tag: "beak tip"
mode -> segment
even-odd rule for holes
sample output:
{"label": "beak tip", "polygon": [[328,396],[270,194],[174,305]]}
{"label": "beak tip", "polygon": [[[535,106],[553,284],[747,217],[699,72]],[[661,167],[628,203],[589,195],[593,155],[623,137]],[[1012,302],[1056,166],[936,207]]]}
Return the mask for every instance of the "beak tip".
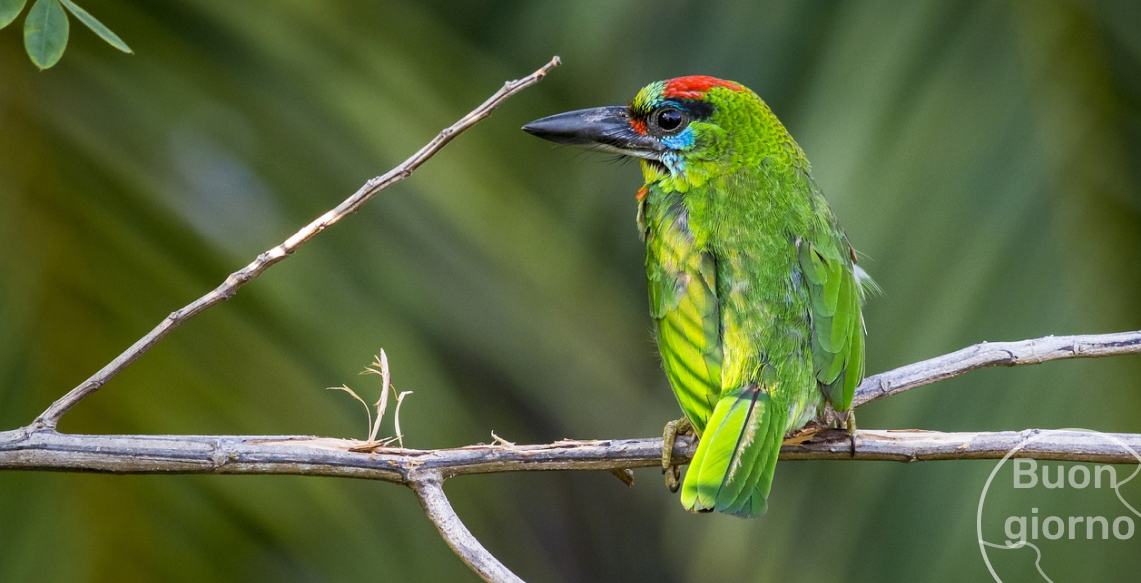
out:
{"label": "beak tip", "polygon": [[550,123],[545,123],[547,118],[541,118],[543,119],[534,120],[523,125],[520,129],[525,132],[534,136],[542,138],[546,138],[557,132],[558,128],[551,128]]}

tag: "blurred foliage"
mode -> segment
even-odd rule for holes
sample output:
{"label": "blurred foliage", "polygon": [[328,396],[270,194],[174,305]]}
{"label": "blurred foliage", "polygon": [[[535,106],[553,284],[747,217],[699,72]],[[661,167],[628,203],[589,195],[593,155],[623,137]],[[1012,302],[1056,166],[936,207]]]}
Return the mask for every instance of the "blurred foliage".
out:
{"label": "blurred foliage", "polygon": [[[63,431],[103,433],[274,433],[363,437],[360,405],[324,387],[373,382],[355,377],[380,346],[387,349],[398,389],[412,391],[401,412],[406,444],[425,449],[491,441],[490,431],[513,441],[652,436],[678,414],[650,340],[640,244],[633,225],[637,169],[541,142],[517,131],[527,120],[569,109],[626,102],[646,81],[698,72],[738,80],[764,96],[807,151],[821,185],[886,294],[868,305],[869,371],[880,371],[981,341],[1141,329],[1141,4],[1129,0],[1061,1],[683,3],[678,1],[356,2],[101,2],[101,19],[130,37],[138,55],[127,59],[90,35],[76,36],[68,59],[46,74],[30,67],[17,34],[0,35],[0,428],[19,427],[122,350],[150,327],[413,151],[500,86],[560,54],[566,65],[463,136],[416,173],[221,305],[187,324],[64,419]],[[768,516],[755,521],[685,514],[653,469],[638,472],[638,487],[629,491],[605,472],[493,475],[451,480],[447,490],[472,531],[513,570],[532,581],[988,581],[973,521],[991,463],[781,463]],[[408,491],[382,483],[288,477],[116,476],[9,473],[0,475],[0,581],[446,581],[475,579],[441,541]],[[1139,432],[1141,358],[1119,358],[974,373],[860,409],[861,427],[986,430],[1073,426]],[[1044,559],[1057,581],[1106,579],[1141,568],[1136,541],[1068,547]],[[1067,492],[1057,507],[1081,513],[1082,493]],[[1009,580],[1039,580],[1026,567]]]}
{"label": "blurred foliage", "polygon": [[[69,36],[69,23],[68,12],[107,43],[125,53],[132,53],[131,49],[117,35],[88,12],[70,0],[37,0],[26,16],[24,28],[24,42],[26,51],[33,64],[42,70],[53,67],[60,59],[65,51]],[[0,0],[0,29],[4,28],[19,16],[26,4],[26,0]]]}

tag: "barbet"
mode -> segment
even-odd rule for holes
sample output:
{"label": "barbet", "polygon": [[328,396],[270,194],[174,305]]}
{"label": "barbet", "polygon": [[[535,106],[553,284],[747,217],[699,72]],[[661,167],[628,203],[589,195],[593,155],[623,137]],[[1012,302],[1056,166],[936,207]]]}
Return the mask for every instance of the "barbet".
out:
{"label": "barbet", "polygon": [[[854,432],[851,408],[854,391],[864,373],[863,296],[874,285],[856,264],[856,254],[813,179],[805,154],[764,102],[755,93],[737,83],[704,76],[690,76],[652,83],[641,90],[629,105],[575,111],[542,118],[522,128],[532,134],[562,144],[582,145],[639,159],[646,183],[638,192],[638,226],[645,240],[650,309],[665,372],[687,421],[701,439],[682,486],[681,503],[691,511],[718,511],[751,518],[764,513],[780,448],[786,436],[823,417],[827,402]],[[668,467],[676,422],[666,426],[665,463]]]}

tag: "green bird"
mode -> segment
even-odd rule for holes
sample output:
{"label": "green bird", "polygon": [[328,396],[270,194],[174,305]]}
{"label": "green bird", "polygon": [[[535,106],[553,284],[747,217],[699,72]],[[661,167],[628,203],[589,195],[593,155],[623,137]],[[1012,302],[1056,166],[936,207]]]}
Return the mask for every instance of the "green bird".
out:
{"label": "green bird", "polygon": [[853,394],[864,373],[863,295],[875,285],[856,264],[856,254],[816,184],[804,153],[766,104],[754,92],[737,83],[706,76],[687,76],[649,84],[628,105],[573,111],[540,119],[525,126],[524,131],[561,144],[580,145],[639,159],[646,184],[637,192],[639,229],[645,241],[649,302],[664,369],[685,418],[666,426],[663,463],[669,470],[673,439],[679,425],[687,421],[700,440],[681,489],[681,504],[690,511],[717,511],[745,517],[756,517],[765,511],[780,448],[787,434],[823,422],[828,403],[854,435]]}

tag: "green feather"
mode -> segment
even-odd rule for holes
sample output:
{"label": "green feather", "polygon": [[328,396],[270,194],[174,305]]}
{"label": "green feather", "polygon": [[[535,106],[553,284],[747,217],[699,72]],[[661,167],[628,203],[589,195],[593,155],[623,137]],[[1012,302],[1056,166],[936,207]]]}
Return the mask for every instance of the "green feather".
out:
{"label": "green feather", "polygon": [[[854,293],[851,274],[837,270],[834,276],[838,283],[837,298],[835,302],[835,309],[832,315],[830,335],[830,351],[839,354],[844,352],[851,329],[851,325],[855,315],[854,310],[858,309],[858,305],[852,305],[849,301]],[[833,276],[830,272],[830,283]],[[829,291],[826,286],[825,293]]]}
{"label": "green feather", "polygon": [[840,355],[833,352],[820,352],[821,356],[817,361],[820,367],[817,371],[817,377],[819,381],[825,384],[830,384],[840,377],[845,365],[845,359]]}
{"label": "green feather", "polygon": [[763,514],[767,508],[767,502],[781,445],[783,441],[787,407],[782,406],[779,402],[770,400],[764,412],[764,420],[757,432],[757,441],[750,451],[742,452],[740,456],[751,458],[751,469],[747,477],[739,481],[741,488],[732,490],[727,488],[728,484],[723,485],[716,510],[743,517],[754,517]]}
{"label": "green feather", "polygon": [[836,410],[841,412],[849,410],[857,387],[864,375],[864,333],[861,317],[854,320],[851,335],[852,346],[848,360],[843,382],[843,390],[839,395],[833,394],[831,400],[833,406]]}
{"label": "green feather", "polygon": [[822,285],[827,278],[827,270],[823,263],[823,259],[814,252],[810,243],[803,243],[799,245],[799,257],[801,266],[809,282],[815,285]]}
{"label": "green feather", "polygon": [[646,205],[643,214],[648,227],[647,278],[649,282],[651,314],[655,322],[658,342],[664,368],[680,407],[699,435],[704,429],[721,388],[722,345],[720,339],[720,310],[715,291],[716,264],[712,255],[694,247],[692,238],[685,230],[678,205]]}
{"label": "green feather", "polygon": [[750,482],[750,478],[754,479],[759,472],[757,462],[764,457],[763,449],[769,429],[773,424],[768,394],[757,387],[745,390],[747,400],[752,404],[736,436],[726,431],[726,437],[733,438],[733,443],[726,443],[732,450],[731,462],[728,470],[723,476],[716,495],[714,510],[724,512],[737,503],[739,498],[743,501],[742,493],[753,489],[755,482]]}
{"label": "green feather", "polygon": [[843,283],[847,278],[842,276],[841,262],[838,258],[830,257],[827,260],[827,279],[824,283],[823,288],[823,299],[826,315],[833,315],[836,311],[838,305]]}
{"label": "green feather", "polygon": [[691,463],[681,491],[681,503],[688,509],[694,511],[706,511],[714,509],[719,491],[727,475],[743,430],[760,393],[759,389],[752,389],[747,393],[743,390],[732,391],[724,394],[716,404]]}
{"label": "green feather", "polygon": [[864,345],[863,320],[861,310],[865,290],[877,289],[868,277],[856,282],[854,265],[851,261],[852,254],[840,254],[837,249],[850,249],[844,235],[829,228],[821,234],[826,243],[801,245],[799,263],[807,281],[811,307],[813,371],[832,405],[837,411],[845,411],[850,408],[855,388],[863,377]]}

